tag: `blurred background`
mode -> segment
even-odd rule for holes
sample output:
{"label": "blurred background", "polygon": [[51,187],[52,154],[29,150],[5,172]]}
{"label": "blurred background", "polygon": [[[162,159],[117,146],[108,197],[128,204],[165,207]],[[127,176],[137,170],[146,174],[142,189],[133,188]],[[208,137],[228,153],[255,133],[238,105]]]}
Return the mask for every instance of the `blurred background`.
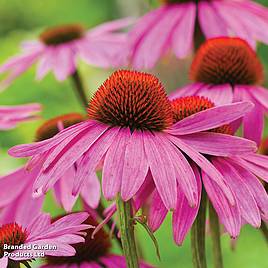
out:
{"label": "blurred background", "polygon": [[[41,31],[48,26],[67,23],[82,23],[88,28],[93,27],[103,22],[127,16],[139,16],[149,10],[150,6],[156,5],[156,1],[148,0],[103,0],[99,1],[93,0],[48,0],[44,1],[28,0],[0,0],[0,64],[11,56],[19,52],[19,44],[24,40],[37,38]],[[34,140],[35,132],[41,121],[62,114],[72,112],[83,112],[79,103],[72,89],[71,81],[67,80],[62,83],[57,82],[51,74],[47,76],[40,82],[35,81],[35,66],[21,76],[5,91],[0,94],[0,105],[8,105],[38,102],[43,105],[42,120],[21,124],[17,129],[0,133],[0,175],[7,173],[25,161],[20,159],[13,159],[7,156],[6,150],[15,144],[28,143]],[[262,268],[268,268],[267,245],[262,237],[261,232],[245,225],[234,250],[231,250],[229,237],[223,234],[222,243],[225,267]],[[138,233],[144,253],[145,260],[161,268],[173,268],[177,267],[188,268],[192,267],[189,235],[182,247],[177,247],[173,242],[171,226],[171,219],[169,216],[160,230],[156,233],[161,253],[161,262],[158,262],[152,242],[142,228],[138,227]],[[187,70],[191,61],[191,58],[179,62],[171,56],[167,56],[155,69],[150,71],[158,76],[166,87],[167,91],[171,91],[187,83]],[[89,97],[113,70],[105,70],[91,67],[81,63],[79,67]],[[56,206],[51,195],[48,195],[44,209],[54,215],[61,213],[61,209]],[[265,67],[266,75],[268,68],[268,47],[260,44],[257,51]],[[211,253],[213,249],[208,236],[207,243],[208,266],[211,266]],[[267,0],[263,0],[259,3],[268,5]],[[34,263],[33,267],[38,267],[38,263]]]}

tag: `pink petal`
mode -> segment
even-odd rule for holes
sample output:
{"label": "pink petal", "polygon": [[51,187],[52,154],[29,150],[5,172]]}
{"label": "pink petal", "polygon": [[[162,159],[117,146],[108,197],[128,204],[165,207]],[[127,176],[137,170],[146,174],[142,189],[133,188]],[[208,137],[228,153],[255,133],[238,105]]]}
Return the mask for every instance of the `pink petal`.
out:
{"label": "pink petal", "polygon": [[241,215],[248,223],[257,228],[260,227],[261,221],[260,213],[254,198],[247,186],[240,177],[236,170],[230,165],[222,159],[218,158],[213,158],[213,163],[222,174],[233,192],[237,200],[237,204],[240,209]]}
{"label": "pink petal", "polygon": [[197,113],[185,118],[173,125],[169,132],[174,135],[184,135],[204,131],[218,127],[229,123],[243,116],[253,108],[253,104],[249,102],[237,102],[239,103],[234,103],[221,106],[214,107]]}
{"label": "pink petal", "polygon": [[235,204],[235,201],[232,193],[228,186],[227,186],[223,177],[221,173],[203,156],[196,151],[190,146],[189,146],[181,140],[175,137],[170,137],[170,140],[180,149],[194,161],[202,170],[208,174],[211,178],[222,190],[226,197],[229,201],[231,204]]}
{"label": "pink petal", "polygon": [[255,104],[255,105],[251,111],[246,114],[243,118],[243,136],[248,139],[253,140],[259,145],[261,141],[264,125],[264,111],[262,106],[257,103],[256,103],[255,99],[251,97],[251,95],[247,92],[247,88],[243,89],[240,86],[240,91],[242,91],[242,96],[243,100],[250,101]]}
{"label": "pink petal", "polygon": [[54,186],[55,195],[56,195],[59,204],[63,206],[64,210],[67,212],[71,212],[74,205],[78,197],[79,196],[73,196],[72,193],[72,189],[75,177],[75,168],[72,166],[67,170],[57,182]]}
{"label": "pink petal", "polygon": [[224,3],[221,3],[213,2],[213,4],[219,15],[220,17],[221,15],[223,22],[224,20],[227,25],[227,26],[231,32],[231,34],[239,37],[245,40],[254,48],[255,48],[256,44],[254,40],[254,37],[252,33],[248,27],[244,24],[244,20],[243,19],[241,20],[242,16],[238,15],[237,14],[237,8],[240,10],[240,7],[233,8],[227,5],[225,5],[226,1],[222,2]]}
{"label": "pink petal", "polygon": [[197,183],[198,187],[198,202],[196,207],[190,207],[182,191],[179,190],[178,193],[177,202],[177,206],[173,214],[172,222],[173,228],[173,236],[175,241],[177,245],[182,245],[182,244],[194,221],[197,215],[199,209],[201,197],[201,193],[202,187],[200,175],[199,171],[196,165],[192,164],[192,165]]}
{"label": "pink petal", "polygon": [[176,178],[176,172],[173,165],[173,160],[170,155],[168,150],[167,150],[165,145],[163,143],[163,139],[158,138],[158,133],[154,135],[146,132],[145,131],[143,137],[144,139],[145,151],[154,182],[161,198],[167,209],[174,209],[176,206],[177,187]]}
{"label": "pink petal", "polygon": [[142,41],[139,44],[136,48],[133,55],[132,62],[133,60],[133,65],[136,69],[145,68],[151,68],[155,65],[157,61],[167,50],[170,45],[170,38],[176,26],[179,22],[181,16],[180,12],[180,6],[176,5],[172,5],[162,9],[162,13],[158,20],[143,37]]}
{"label": "pink petal", "polygon": [[156,189],[153,193],[152,198],[151,204],[149,212],[148,221],[148,225],[150,228],[152,232],[154,232],[159,229],[159,228],[162,224],[168,212],[157,191]]}
{"label": "pink petal", "polygon": [[15,146],[8,150],[8,152],[11,156],[16,157],[27,157],[35,155],[38,155],[47,151],[58,144],[65,140],[67,138],[78,135],[81,132],[92,125],[93,122],[85,121],[86,122],[79,123],[63,130],[59,133],[53,137],[49,139],[43,141],[37,142],[30,144],[24,144]]}
{"label": "pink petal", "polygon": [[190,206],[194,207],[197,205],[198,201],[198,192],[196,180],[195,175],[188,161],[180,151],[175,145],[171,143],[164,146],[169,150],[169,151],[171,158],[172,156],[174,168],[176,173],[177,182],[189,203]]}
{"label": "pink petal", "polygon": [[194,83],[185,86],[181,88],[179,88],[169,94],[169,99],[172,100],[182,97],[195,95],[198,91],[203,85],[204,84],[198,83]]}
{"label": "pink petal", "polygon": [[86,179],[85,177],[85,182],[82,188],[81,194],[81,198],[82,196],[84,202],[90,207],[95,209],[98,207],[101,195],[100,183],[98,178],[95,172],[92,172]]}
{"label": "pink petal", "polygon": [[122,174],[121,194],[124,201],[128,200],[134,196],[140,188],[143,183],[148,172],[148,165],[147,160],[145,154],[143,140],[143,133],[139,131],[134,131],[130,137],[125,149],[125,157]]}
{"label": "pink petal", "polygon": [[70,75],[75,71],[76,67],[76,61],[75,63],[76,58],[76,54],[72,45],[62,45],[55,48],[52,68],[57,80],[62,81],[63,81]]}
{"label": "pink petal", "polygon": [[227,26],[225,22],[218,12],[213,6],[212,4],[204,1],[200,1],[198,4],[198,16],[200,25],[202,30],[207,38],[210,38],[220,36],[228,36]]}
{"label": "pink petal", "polygon": [[244,89],[247,90],[249,94],[255,98],[260,104],[261,105],[266,109],[267,112],[268,108],[268,89],[259,86],[257,87],[251,87]]}
{"label": "pink petal", "polygon": [[259,180],[259,179],[246,169],[237,164],[230,159],[226,159],[225,161],[226,161],[235,168],[240,176],[240,178],[243,182],[246,186],[247,185],[248,189],[254,197],[255,200],[258,206],[261,211],[262,216],[266,219],[268,219],[268,195],[266,192],[264,187]]}
{"label": "pink petal", "polygon": [[226,230],[230,235],[233,239],[239,235],[241,226],[241,218],[240,211],[237,205],[238,204],[232,205],[230,205],[224,194],[219,186],[203,172],[202,173],[202,179],[207,193],[212,204],[218,215],[220,223],[222,223],[224,226]]}
{"label": "pink petal", "polygon": [[178,58],[182,58],[186,56],[190,51],[192,47],[194,30],[196,14],[196,5],[193,3],[188,3],[186,4],[180,4],[180,8],[177,12],[181,15],[180,19],[172,35],[172,47],[175,53],[175,54]]}
{"label": "pink petal", "polygon": [[217,106],[223,105],[225,104],[232,103],[233,101],[233,95],[232,88],[230,84],[226,84],[222,85],[212,85],[214,86],[208,85],[207,87],[203,87],[198,91],[197,95],[206,97],[210,100]]}
{"label": "pink petal", "polygon": [[255,142],[242,138],[225,134],[209,132],[202,132],[200,133],[196,133],[182,136],[180,139],[200,153],[218,156],[226,156],[239,155],[254,152],[258,149],[257,148]]}
{"label": "pink petal", "polygon": [[104,133],[89,149],[84,155],[79,163],[79,167],[73,189],[73,194],[76,195],[81,189],[85,180],[88,176],[93,176],[90,174],[94,173],[98,165],[113,142],[119,131],[119,128],[111,128]]}
{"label": "pink petal", "polygon": [[125,129],[121,129],[116,137],[114,141],[109,148],[106,154],[104,161],[103,172],[103,176],[102,183],[103,193],[106,199],[110,200],[114,199],[119,192],[121,188],[122,182],[125,178],[123,176],[123,169],[125,158],[126,147],[130,139],[131,134],[129,128]]}

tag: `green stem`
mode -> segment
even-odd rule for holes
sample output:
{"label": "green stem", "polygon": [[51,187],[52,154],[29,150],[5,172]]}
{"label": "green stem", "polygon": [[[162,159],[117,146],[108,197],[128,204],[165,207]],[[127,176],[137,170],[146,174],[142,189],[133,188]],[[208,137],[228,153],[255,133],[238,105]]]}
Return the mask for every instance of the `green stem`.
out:
{"label": "green stem", "polygon": [[267,243],[268,243],[268,228],[265,222],[263,221],[262,220],[261,227],[260,228]]}
{"label": "green stem", "polygon": [[20,263],[16,261],[10,259],[8,260],[8,264],[7,268],[20,268]]}
{"label": "green stem", "polygon": [[88,102],[83,85],[82,80],[78,72],[78,70],[76,70],[71,76],[72,78],[74,87],[77,95],[83,106],[83,107],[87,107],[88,106]]}
{"label": "green stem", "polygon": [[131,203],[130,201],[126,202],[123,201],[119,195],[118,196],[116,200],[117,208],[119,218],[120,232],[122,245],[128,268],[138,268],[139,266],[138,256],[137,251],[134,234],[134,228],[132,216]]}
{"label": "green stem", "polygon": [[214,267],[217,268],[223,268],[223,261],[221,248],[220,233],[220,229],[218,217],[211,203],[209,203],[209,209],[210,229],[212,241],[212,246],[213,250],[212,251]]}
{"label": "green stem", "polygon": [[206,215],[206,207],[207,199],[205,191],[203,189],[201,197],[201,201],[199,211],[194,223],[191,229],[191,240],[192,254],[193,264],[194,268],[206,268],[207,266],[206,262],[205,243],[205,237]]}

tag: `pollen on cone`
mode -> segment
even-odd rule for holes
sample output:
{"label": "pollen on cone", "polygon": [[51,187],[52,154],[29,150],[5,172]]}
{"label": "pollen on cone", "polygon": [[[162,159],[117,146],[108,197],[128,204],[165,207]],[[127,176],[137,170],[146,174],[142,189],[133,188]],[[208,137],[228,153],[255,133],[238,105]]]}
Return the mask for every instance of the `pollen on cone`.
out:
{"label": "pollen on cone", "polygon": [[172,115],[171,106],[166,95],[164,88],[159,80],[153,75],[141,72],[124,70],[120,70],[113,73],[99,88],[92,99],[89,104],[88,113],[90,119],[96,120],[114,126],[130,128],[131,131],[140,130],[161,131],[168,127],[172,124]]}

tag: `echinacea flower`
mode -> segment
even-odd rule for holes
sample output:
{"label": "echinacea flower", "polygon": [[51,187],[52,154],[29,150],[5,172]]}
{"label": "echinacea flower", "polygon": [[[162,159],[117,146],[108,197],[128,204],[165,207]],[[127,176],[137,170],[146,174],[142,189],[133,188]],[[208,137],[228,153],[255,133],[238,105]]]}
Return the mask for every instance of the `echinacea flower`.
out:
{"label": "echinacea flower", "polygon": [[[46,264],[42,265],[41,268],[65,268],[69,267],[76,268],[100,268],[104,267],[111,268],[127,268],[125,257],[120,255],[116,255],[110,252],[112,246],[112,242],[108,233],[102,228],[94,235],[94,239],[92,236],[93,229],[86,229],[85,243],[73,243],[73,247],[77,250],[75,255],[70,257],[50,256],[46,258],[45,262]],[[85,224],[96,226],[97,222],[90,216],[84,223]],[[153,267],[140,261],[140,268],[151,268]]]}
{"label": "echinacea flower", "polygon": [[[30,162],[24,166],[4,176],[0,177],[0,186],[2,190],[0,194],[0,208],[3,208],[0,213],[0,217],[6,217],[5,213],[11,212],[10,205],[14,211],[18,205],[20,207],[20,200],[23,199],[26,204],[29,200],[33,198],[32,195],[34,184],[38,177],[42,167],[42,165],[46,158],[46,155],[42,155],[42,160],[36,161]],[[51,188],[53,188],[56,200],[67,212],[70,212],[79,195],[73,195],[72,190],[75,178],[79,167],[78,168],[76,163],[69,167],[66,171],[56,182],[52,183],[44,193]],[[59,131],[72,125],[84,121],[84,116],[77,113],[72,113],[55,117],[47,121],[38,128],[36,135],[36,141],[44,141],[56,135]],[[88,206],[94,209],[98,206],[100,198],[100,184],[95,172],[92,172],[85,177],[84,182],[80,192],[81,197]],[[43,195],[40,193],[35,193],[35,201],[36,203],[35,208],[37,210],[41,201],[39,197]]]}
{"label": "echinacea flower", "polygon": [[15,127],[20,123],[25,121],[32,120],[38,118],[34,114],[41,111],[41,105],[36,103],[32,103],[34,104],[29,104],[13,106],[5,106],[1,105],[0,108],[0,130],[6,130],[11,129]]}
{"label": "echinacea flower", "polygon": [[188,85],[183,88],[176,91],[171,95],[171,99],[183,96],[199,95],[207,97],[213,101],[216,105],[234,102],[244,100],[248,100],[254,103],[254,108],[243,117],[243,131],[244,137],[253,140],[259,144],[262,135],[264,123],[264,114],[268,108],[268,90],[261,86],[264,78],[263,69],[262,65],[256,54],[244,40],[237,38],[232,38],[224,37],[222,38],[216,38],[208,40],[200,47],[193,61],[190,71],[190,79],[195,82]]}
{"label": "echinacea flower", "polygon": [[58,220],[51,223],[51,219],[49,214],[41,213],[37,214],[29,213],[24,213],[21,219],[23,223],[15,218],[10,223],[2,224],[0,228],[0,264],[1,268],[10,267],[11,264],[17,264],[22,263],[26,264],[35,258],[47,256],[74,256],[76,252],[74,247],[70,244],[83,242],[86,240],[80,235],[84,235],[82,231],[93,227],[90,225],[82,223],[88,218],[88,213],[84,212],[79,213],[75,213],[65,216]]}
{"label": "echinacea flower", "polygon": [[193,40],[200,38],[200,33],[207,38],[212,38],[222,36],[237,36],[247,40],[255,48],[256,39],[268,45],[268,35],[263,29],[268,28],[268,9],[252,1],[244,0],[212,0],[208,1],[202,0],[162,0],[163,5],[141,17],[130,32],[129,37],[130,56],[134,68],[152,68],[160,58],[171,49],[179,59],[188,55],[193,46]]}
{"label": "echinacea flower", "polygon": [[[206,172],[198,169],[194,163],[191,163],[194,171],[198,187],[198,200],[200,201],[203,186],[218,216],[219,220],[223,225],[232,238],[236,238],[239,234],[242,225],[249,222],[253,227],[259,228],[261,224],[261,220],[268,221],[268,195],[258,177],[266,181],[268,180],[268,157],[253,152],[249,153],[237,153],[233,155],[229,152],[222,150],[222,154],[215,152],[215,147],[209,147],[207,143],[210,139],[214,139],[218,137],[226,138],[232,134],[231,126],[227,124],[218,128],[206,132],[184,136],[177,135],[181,141],[205,156],[221,173],[226,183],[233,193],[235,201],[233,205],[229,203],[222,190]],[[174,239],[177,244],[182,244],[183,240],[190,229],[197,215],[200,206],[190,207],[182,191],[178,189],[177,206],[173,213],[173,231]],[[178,98],[172,101],[172,105],[174,113],[174,122],[182,122],[184,118],[212,108],[215,105],[207,98],[196,96]],[[153,191],[151,206],[149,216],[149,225],[153,231],[156,231],[161,225],[168,212],[156,191]],[[225,146],[230,148],[236,145],[226,142]]]}
{"label": "echinacea flower", "polygon": [[[133,71],[121,70],[113,73],[99,88],[89,103],[88,114],[89,119],[65,129],[50,139],[35,143],[15,146],[9,150],[9,154],[16,157],[31,157],[37,161],[42,161],[42,169],[33,189],[38,192],[44,192],[76,162],[79,167],[74,185],[73,194],[78,193],[83,185],[86,176],[94,171],[101,160],[103,163],[102,189],[105,199],[112,200],[119,194],[124,201],[128,201],[136,194],[143,184],[147,175],[150,170],[158,192],[167,209],[174,209],[176,206],[178,182],[191,206],[195,206],[198,200],[196,180],[192,169],[182,152],[198,164],[223,190],[231,203],[234,202],[232,194],[224,182],[222,175],[206,158],[174,136],[178,134],[187,136],[194,133],[198,136],[199,132],[214,128],[231,122],[241,117],[252,108],[252,103],[244,102],[215,107],[184,119],[172,126],[173,120],[172,107],[160,82],[154,75]],[[246,153],[256,150],[255,143],[238,137],[216,135],[215,138],[210,139],[204,144],[220,154],[234,154],[242,152]],[[228,143],[232,143],[231,149]]]}
{"label": "echinacea flower", "polygon": [[1,82],[1,88],[5,88],[16,78],[38,61],[36,78],[40,80],[51,70],[54,74],[57,80],[61,81],[65,79],[76,71],[77,62],[81,57],[87,64],[106,68],[125,64],[126,56],[122,51],[126,40],[126,35],[120,31],[131,23],[132,19],[127,18],[102,24],[90,30],[86,30],[82,25],[78,24],[63,25],[50,28],[41,33],[38,40],[23,42],[22,51],[21,55],[15,56],[0,66],[0,73],[8,73],[7,78]]}

